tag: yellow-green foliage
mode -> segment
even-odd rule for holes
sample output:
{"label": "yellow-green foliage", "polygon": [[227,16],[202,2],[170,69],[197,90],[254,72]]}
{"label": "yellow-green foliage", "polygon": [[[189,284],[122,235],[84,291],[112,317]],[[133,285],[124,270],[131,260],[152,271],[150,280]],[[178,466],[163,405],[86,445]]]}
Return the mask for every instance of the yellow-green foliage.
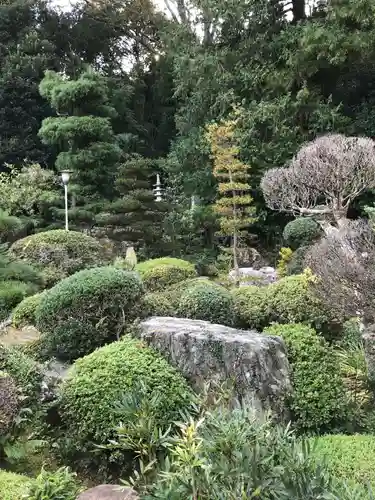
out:
{"label": "yellow-green foliage", "polygon": [[146,289],[151,292],[156,291],[162,291],[171,286],[187,279],[196,277],[197,274],[193,264],[187,261],[180,259],[167,257],[163,258],[153,259],[137,264],[135,269],[141,276]]}
{"label": "yellow-green foliage", "polygon": [[43,293],[38,293],[26,298],[16,306],[12,313],[12,323],[14,327],[19,328],[26,325],[35,325],[36,323],[35,313],[38,306],[41,300]]}
{"label": "yellow-green foliage", "polygon": [[292,259],[293,251],[291,248],[286,247],[282,247],[279,252],[279,260],[277,264],[277,274],[279,278],[285,277],[288,273],[287,268],[288,264],[291,260]]}
{"label": "yellow-green foliage", "polygon": [[33,481],[31,478],[17,474],[0,470],[0,496],[1,500],[21,500],[27,492],[29,487],[32,485]]}
{"label": "yellow-green foliage", "polygon": [[348,480],[362,484],[369,482],[374,489],[375,485],[375,479],[374,475],[375,465],[375,436],[371,435],[326,435],[318,438],[316,444],[316,455],[318,459],[325,458],[328,470],[333,473],[336,477]]}

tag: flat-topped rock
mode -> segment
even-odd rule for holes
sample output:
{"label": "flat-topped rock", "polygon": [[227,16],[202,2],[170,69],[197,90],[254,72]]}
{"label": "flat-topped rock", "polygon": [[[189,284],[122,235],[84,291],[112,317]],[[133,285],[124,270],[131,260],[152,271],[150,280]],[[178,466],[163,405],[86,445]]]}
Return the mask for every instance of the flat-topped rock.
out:
{"label": "flat-topped rock", "polygon": [[133,489],[118,485],[109,485],[105,484],[94,487],[80,494],[77,498],[77,500],[139,500],[139,497]]}
{"label": "flat-topped rock", "polygon": [[240,401],[248,401],[255,407],[265,410],[271,409],[279,413],[283,412],[285,398],[291,389],[289,364],[287,358],[284,344],[281,338],[263,335],[255,331],[236,329],[203,321],[170,317],[154,317],[139,323],[139,333],[141,338],[157,350],[188,379],[199,390],[209,381],[220,383],[230,381],[234,384],[235,398]]}

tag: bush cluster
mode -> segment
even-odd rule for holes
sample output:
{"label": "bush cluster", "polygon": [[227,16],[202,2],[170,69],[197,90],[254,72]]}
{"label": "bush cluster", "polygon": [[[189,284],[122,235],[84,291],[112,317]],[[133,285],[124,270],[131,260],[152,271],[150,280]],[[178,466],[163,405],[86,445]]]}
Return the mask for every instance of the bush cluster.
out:
{"label": "bush cluster", "polygon": [[[139,340],[126,336],[121,340],[107,345],[76,361],[66,380],[62,384],[59,403],[61,417],[68,430],[68,434],[79,451],[91,450],[92,443],[107,444],[108,440],[114,433],[114,428],[122,421],[121,415],[116,412],[115,403],[121,398],[122,394],[131,392],[134,387],[141,382],[150,394],[159,394],[153,412],[154,416],[161,427],[169,425],[179,414],[179,410],[186,409],[190,403],[192,395],[188,385],[180,374],[168,364],[162,356]],[[105,456],[104,449],[101,456]]]}
{"label": "bush cluster", "polygon": [[32,485],[33,481],[31,478],[3,470],[0,470],[0,488],[1,500],[18,500],[24,498],[30,486]]}
{"label": "bush cluster", "polygon": [[12,312],[12,323],[14,327],[19,328],[26,325],[31,325],[35,326],[36,322],[36,310],[40,303],[42,296],[44,292],[42,293],[38,293],[31,296],[27,297],[20,302]]}
{"label": "bush cluster", "polygon": [[2,281],[0,284],[0,321],[3,320],[8,319],[13,309],[26,297],[35,293],[37,290],[36,286],[32,284],[18,281]]}
{"label": "bush cluster", "polygon": [[137,274],[110,266],[106,267],[83,270],[63,280],[44,294],[36,311],[36,318],[37,328],[41,332],[43,349],[46,356],[53,357],[63,360],[72,360],[89,353],[108,342],[115,340],[122,332],[124,328],[132,318],[134,313],[133,309],[143,294],[142,284]]}
{"label": "bush cluster", "polygon": [[91,237],[82,233],[74,231],[54,230],[38,233],[16,241],[10,248],[10,254],[16,258],[34,266],[41,270],[43,280],[46,287],[52,286],[60,280],[77,272],[83,269],[105,264],[109,260],[104,248],[98,241]]}
{"label": "bush cluster", "polygon": [[285,325],[275,325],[266,329],[264,333],[281,337],[286,344],[288,358],[292,371],[291,375],[293,390],[290,400],[290,408],[293,418],[298,428],[305,431],[318,431],[332,429],[344,419],[347,402],[345,396],[343,382],[340,376],[340,368],[338,358],[334,351],[323,338],[316,333],[311,327],[300,324],[287,324]]}
{"label": "bush cluster", "polygon": [[308,245],[312,243],[320,237],[322,233],[321,229],[317,222],[310,218],[299,217],[288,223],[285,227],[283,233],[283,238],[287,245],[293,250],[297,250],[299,247]]}
{"label": "bush cluster", "polygon": [[136,264],[136,270],[141,276],[146,289],[149,291],[162,291],[175,284],[190,278],[194,278],[197,274],[194,265],[187,261],[180,259],[166,257],[164,258],[153,259]]}

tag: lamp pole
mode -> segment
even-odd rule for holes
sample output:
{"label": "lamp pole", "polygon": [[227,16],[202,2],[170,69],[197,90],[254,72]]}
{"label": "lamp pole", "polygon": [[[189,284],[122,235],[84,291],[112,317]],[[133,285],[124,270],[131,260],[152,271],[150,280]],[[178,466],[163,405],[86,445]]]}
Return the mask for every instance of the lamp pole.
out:
{"label": "lamp pole", "polygon": [[61,176],[64,187],[65,197],[65,230],[67,231],[69,230],[68,211],[68,185],[70,178],[70,174],[71,172],[66,170],[61,172]]}

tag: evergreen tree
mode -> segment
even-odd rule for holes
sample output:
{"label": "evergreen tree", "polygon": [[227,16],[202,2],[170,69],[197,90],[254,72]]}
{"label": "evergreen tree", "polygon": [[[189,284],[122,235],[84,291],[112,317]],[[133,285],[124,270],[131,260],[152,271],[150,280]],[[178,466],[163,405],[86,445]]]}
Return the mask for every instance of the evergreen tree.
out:
{"label": "evergreen tree", "polygon": [[252,205],[253,199],[250,193],[251,188],[248,182],[249,177],[248,168],[239,158],[239,149],[235,135],[237,120],[228,120],[217,124],[212,124],[208,126],[207,138],[211,146],[212,157],[214,166],[213,173],[219,183],[218,188],[219,196],[214,206],[215,211],[220,215],[220,230],[219,235],[231,237],[231,247],[233,256],[234,268],[238,275],[238,252],[242,238],[247,235],[247,228],[256,221],[254,214],[255,210]]}
{"label": "evergreen tree", "polygon": [[150,256],[150,246],[155,251],[162,246],[162,226],[165,213],[168,209],[168,204],[162,201],[156,201],[151,182],[156,180],[155,161],[134,154],[126,156],[124,162],[118,169],[115,184],[119,198],[106,207],[108,215],[99,216],[100,224],[112,227],[111,236],[120,241],[132,242],[137,249],[141,249]]}

